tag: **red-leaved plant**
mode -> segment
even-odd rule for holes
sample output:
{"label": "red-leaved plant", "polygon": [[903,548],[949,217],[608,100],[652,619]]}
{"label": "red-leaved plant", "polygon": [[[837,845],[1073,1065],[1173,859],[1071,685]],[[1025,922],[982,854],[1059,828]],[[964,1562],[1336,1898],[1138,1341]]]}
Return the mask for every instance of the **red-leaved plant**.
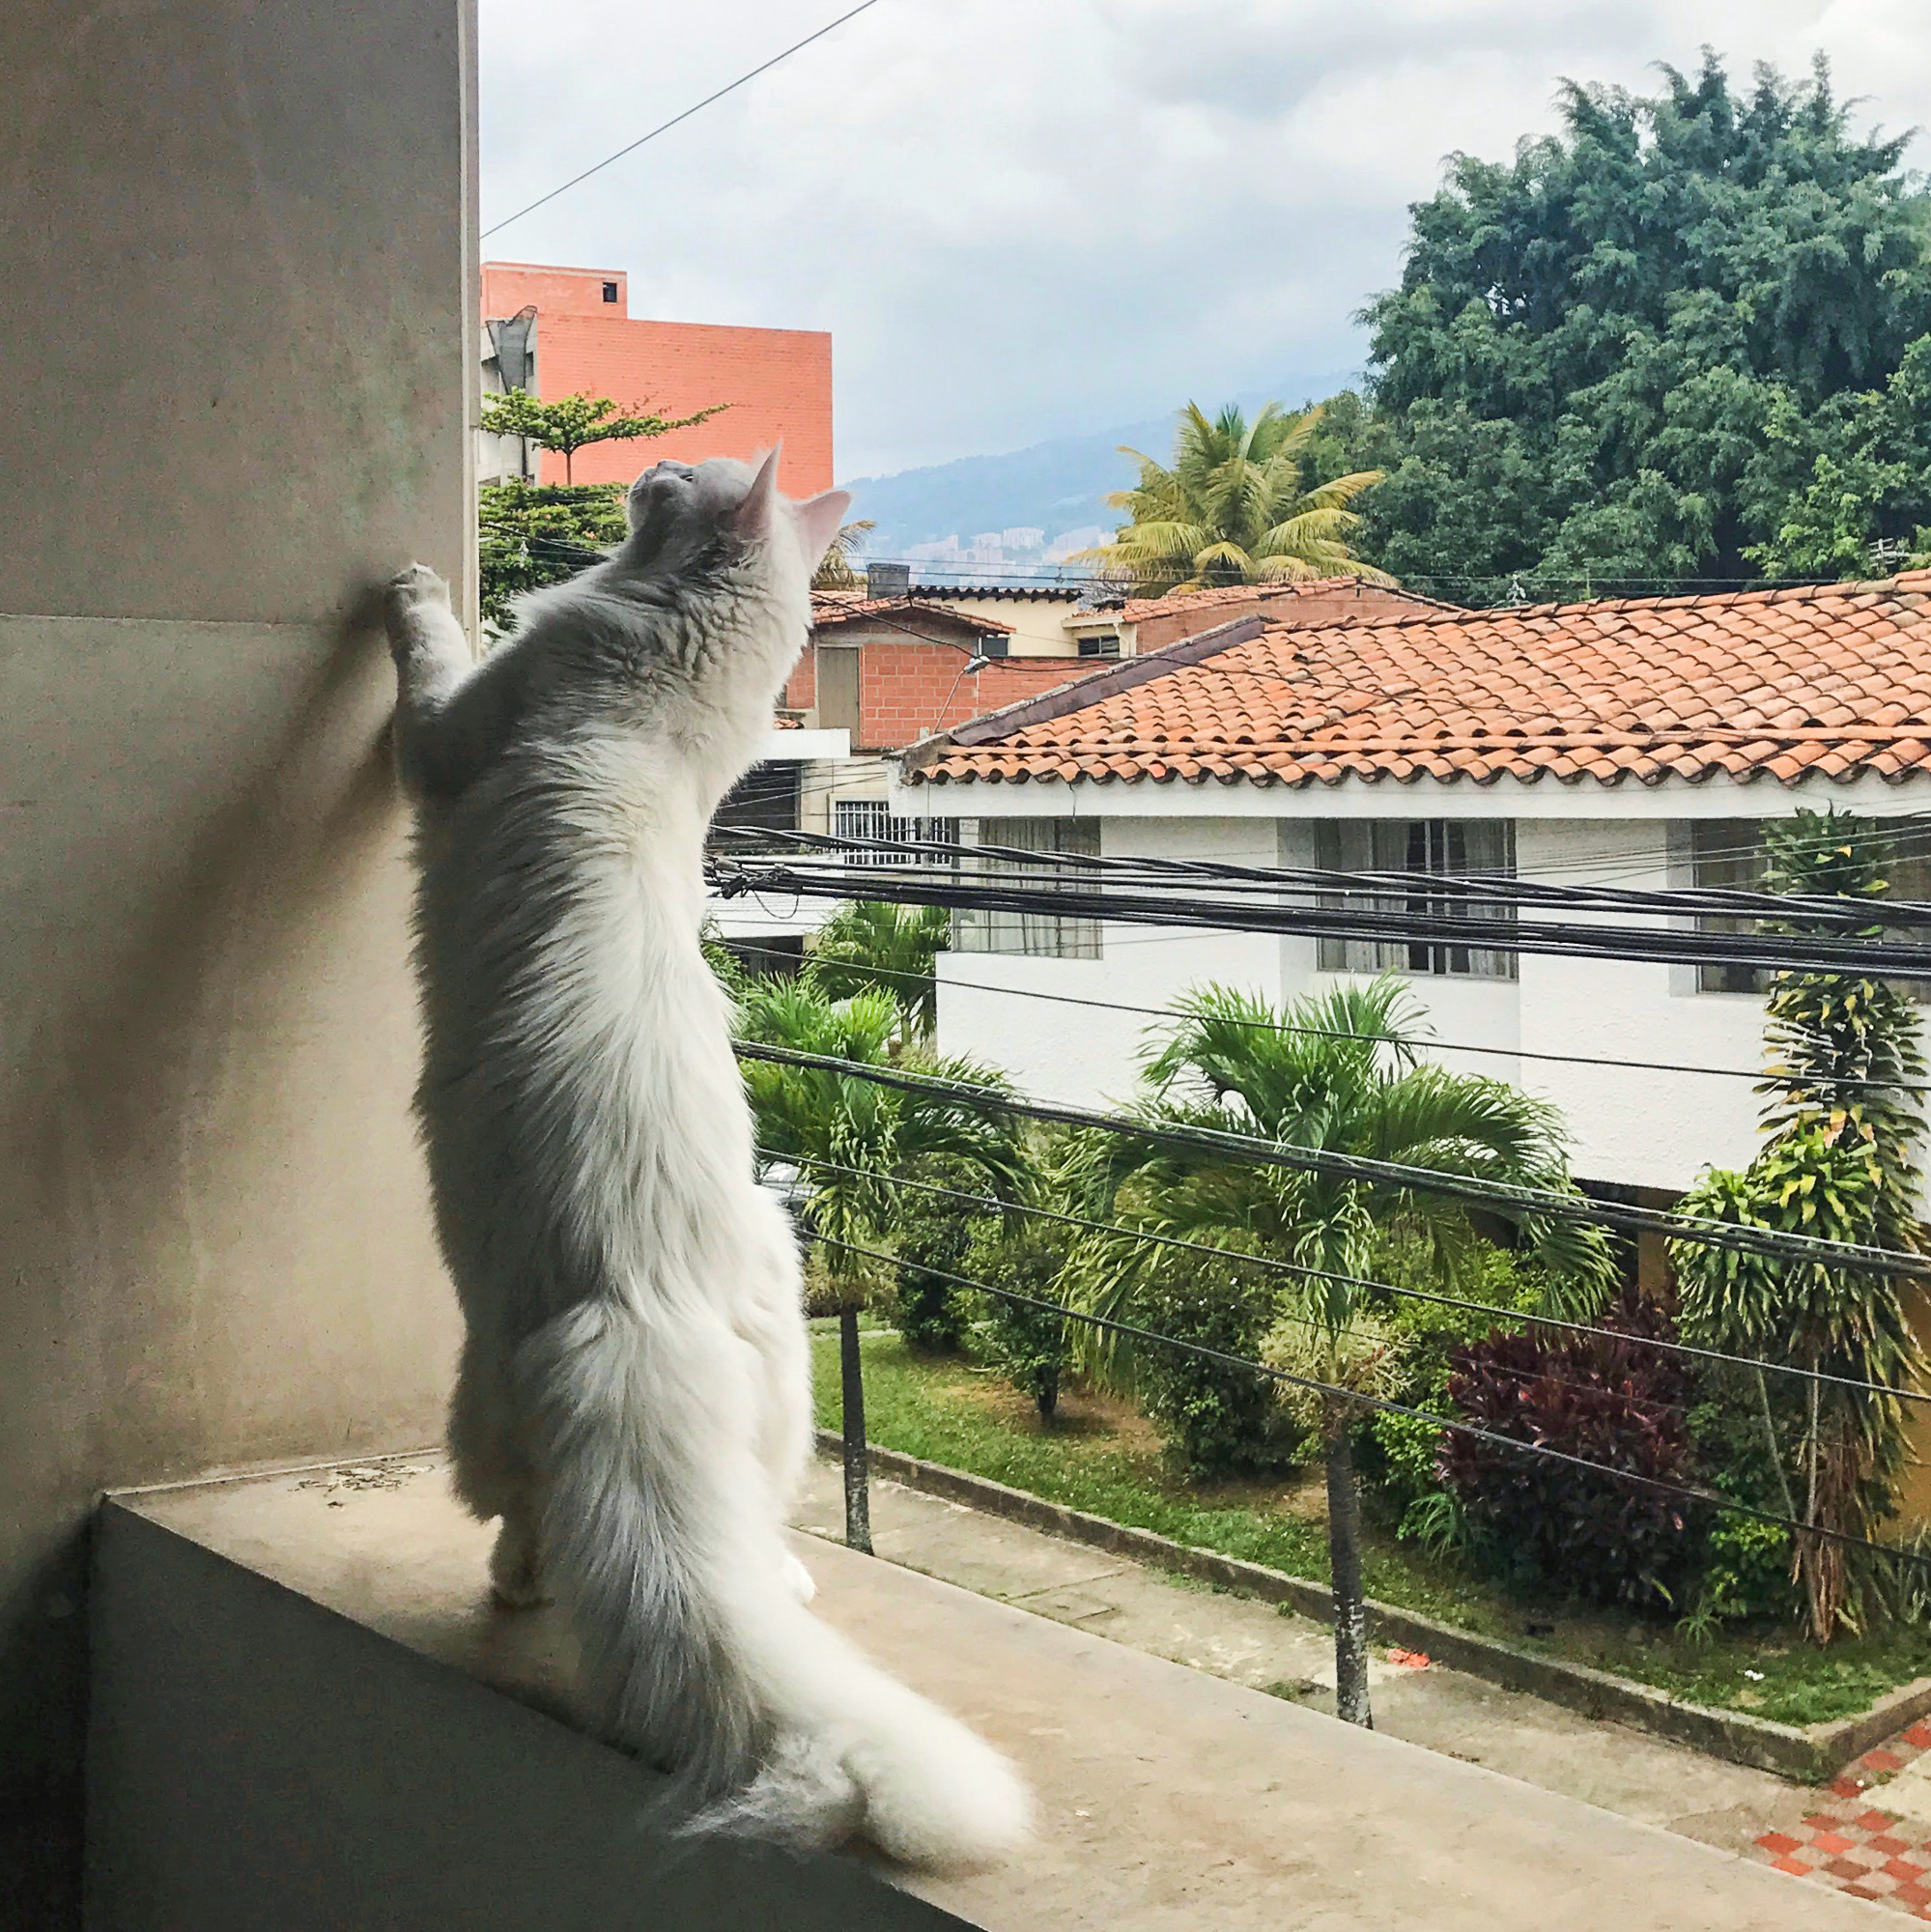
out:
{"label": "red-leaved plant", "polygon": [[[1681,1358],[1641,1344],[1647,1339],[1674,1340],[1674,1325],[1663,1311],[1630,1296],[1604,1322],[1614,1335],[1542,1336],[1495,1334],[1454,1350],[1447,1392],[1453,1411],[1489,1432],[1654,1481],[1679,1485],[1689,1481],[1692,1445],[1686,1410],[1693,1385]],[[1449,1430],[1442,1437],[1437,1465],[1476,1541],[1519,1586],[1557,1595],[1641,1605],[1675,1604],[1699,1541],[1698,1526],[1680,1500],[1639,1482],[1624,1481]]]}

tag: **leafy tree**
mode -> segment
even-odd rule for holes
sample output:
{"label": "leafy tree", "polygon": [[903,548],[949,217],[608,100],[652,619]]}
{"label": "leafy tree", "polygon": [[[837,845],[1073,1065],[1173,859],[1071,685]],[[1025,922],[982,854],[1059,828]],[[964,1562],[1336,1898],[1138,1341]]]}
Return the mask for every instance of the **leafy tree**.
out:
{"label": "leafy tree", "polygon": [[1172,467],[1122,446],[1141,466],[1138,484],[1106,499],[1129,518],[1113,542],[1080,554],[1153,595],[1172,590],[1346,575],[1389,581],[1353,555],[1348,542],[1361,519],[1349,505],[1380,479],[1375,471],[1336,475],[1308,489],[1303,471],[1322,416],[1319,407],[1292,414],[1269,401],[1250,422],[1231,404],[1212,421],[1192,402],[1179,412]]}
{"label": "leafy tree", "polygon": [[483,398],[480,425],[485,434],[525,439],[565,458],[566,485],[573,482],[573,463],[576,450],[601,441],[649,439],[699,424],[731,406],[724,404],[710,406],[683,418],[668,418],[653,413],[621,414],[613,400],[583,391],[547,402],[519,387]]}
{"label": "leafy tree", "polygon": [[[1365,986],[1346,984],[1299,999],[1283,1012],[1239,991],[1213,985],[1192,992],[1147,1067],[1155,1094],[1146,1111],[1153,1119],[1252,1133],[1287,1144],[1538,1187],[1568,1187],[1558,1118],[1551,1108],[1503,1082],[1457,1073],[1420,1061],[1423,1012],[1402,981],[1388,975]],[[1162,1233],[1264,1254],[1341,1277],[1363,1277],[1378,1225],[1397,1224],[1426,1236],[1447,1272],[1471,1237],[1464,1210],[1437,1194],[1174,1151],[1151,1143],[1124,1145],[1120,1157],[1136,1168],[1150,1223]],[[1318,1427],[1327,1474],[1340,1715],[1353,1722],[1370,1723],[1360,1557],[1361,1523],[1352,1437],[1365,1410],[1348,1388],[1354,1366],[1378,1374],[1378,1355],[1349,1348],[1364,1304],[1359,1292],[1332,1278],[1283,1290],[1283,1310],[1320,1331],[1320,1378],[1341,1391],[1322,1400]],[[1565,1219],[1521,1216],[1519,1233],[1547,1267],[1544,1302],[1547,1312],[1594,1311],[1612,1272],[1600,1230]]]}
{"label": "leafy tree", "polygon": [[[1025,1183],[1024,1152],[1009,1123],[959,1101],[892,1088],[833,1069],[747,1061],[743,1067],[763,1160],[796,1165],[806,1218],[818,1242],[840,1327],[847,1539],[856,1548],[869,1549],[864,1404],[856,1324],[875,1270],[856,1249],[883,1250],[889,1243],[896,1208],[895,1179],[938,1160],[976,1175],[1001,1198],[1013,1198]],[[862,1065],[890,1065],[899,1011],[890,996],[874,990],[836,1003],[808,980],[768,979],[751,981],[738,996],[740,1037]],[[943,1078],[998,1090],[1003,1077],[967,1059],[906,1054],[897,1062]]]}
{"label": "leafy tree", "polygon": [[[1917,1093],[1924,1071],[1915,1002],[1889,981],[1823,973],[1778,973],[1767,1003],[1764,1146],[1743,1173],[1708,1171],[1682,1203],[1686,1211],[1735,1223],[1919,1253],[1931,1249],[1916,1212],[1920,1181],[1916,1153],[1925,1126]],[[1871,1270],[1781,1261],[1684,1241],[1671,1244],[1685,1332],[1698,1342],[1893,1390],[1914,1383],[1925,1366],[1906,1315],[1902,1281]],[[1760,1372],[1756,1379],[1764,1434],[1784,1514],[1839,1537],[1867,1538],[1892,1512],[1906,1452],[1899,1398],[1811,1380],[1794,1427],[1782,1425]],[[1833,810],[1825,815],[1803,810],[1766,832],[1767,883],[1772,891],[1857,901],[1883,895],[1888,843],[1869,821]],[[1858,1620],[1854,1580],[1842,1542],[1800,1534],[1794,1549],[1812,1636],[1820,1644]],[[1841,923],[1790,920],[1785,930],[1842,933]]]}
{"label": "leafy tree", "polygon": [[854,899],[842,905],[823,923],[807,967],[809,977],[832,998],[846,998],[870,988],[889,993],[900,1009],[902,1030],[929,1039],[936,1030],[936,956],[950,941],[950,914],[942,907],[899,906]]}
{"label": "leafy tree", "polygon": [[480,609],[484,623],[498,636],[510,629],[513,599],[547,584],[565,581],[598,560],[628,534],[622,489],[619,485],[546,486],[515,481],[481,486],[479,507]]}
{"label": "leafy tree", "polygon": [[1657,96],[1568,83],[1560,134],[1523,141],[1506,164],[1455,156],[1444,189],[1416,208],[1402,283],[1370,301],[1373,410],[1357,412],[1344,451],[1326,450],[1316,472],[1382,468],[1388,476],[1365,502],[1360,553],[1407,582],[1438,574],[1476,600],[1536,591],[1772,574],[1872,575],[1871,543],[1923,547],[1915,532],[1931,521],[1931,418],[1924,392],[1931,366],[1931,200],[1898,166],[1907,137],[1856,136],[1822,65],[1801,85],[1760,66],[1748,92],[1733,89],[1721,62],[1708,53],[1693,78],[1666,68]]}

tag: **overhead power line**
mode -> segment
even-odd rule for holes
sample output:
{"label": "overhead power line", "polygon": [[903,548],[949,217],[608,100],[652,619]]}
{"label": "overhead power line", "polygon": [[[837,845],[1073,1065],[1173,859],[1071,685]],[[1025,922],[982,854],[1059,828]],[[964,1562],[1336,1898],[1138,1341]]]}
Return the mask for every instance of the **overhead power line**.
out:
{"label": "overhead power line", "polygon": [[[1009,1202],[906,1177],[884,1177],[886,1185],[956,1201],[994,1214],[1013,1212],[1093,1232],[1321,1283],[1492,1317],[1496,1322],[1511,1321],[1615,1342],[1698,1361],[1911,1402],[1931,1403],[1931,1391],[1905,1389],[1786,1363],[1737,1354],[1660,1337],[1644,1337],[1605,1326],[1318,1268],[1300,1264],[1019,1202]],[[761,1148],[760,1156],[773,1162],[877,1180],[877,1174],[809,1154],[787,1154]],[[897,1261],[908,1269],[925,1270],[924,1262],[902,1256]]]}
{"label": "overhead power line", "polygon": [[878,0],[862,0],[860,4],[611,155],[482,232],[485,240],[554,199],[732,93],[878,3]]}
{"label": "overhead power line", "polygon": [[[1444,904],[1433,875],[1413,875],[1399,892],[1359,882],[1360,875],[1333,873],[1317,896],[1343,899],[1341,904],[1298,904],[1240,895],[1184,897],[1105,884],[1081,889],[1024,885],[1013,877],[968,878],[950,868],[853,867],[817,862],[718,858],[706,867],[711,890],[726,899],[756,893],[842,900],[854,899],[1173,927],[1367,940],[1379,943],[1656,963],[1726,964],[1778,971],[1843,973],[1874,979],[1931,978],[1931,944],[1873,944],[1825,938],[1469,916]],[[1038,855],[1019,854],[1015,863],[1036,867]]]}
{"label": "overhead power line", "polygon": [[733,1048],[740,1058],[807,1068],[946,1100],[982,1111],[1121,1134],[1220,1160],[1233,1159],[1406,1190],[1413,1189],[1506,1212],[1651,1233],[1791,1262],[1861,1268],[1931,1281],[1931,1256],[1856,1243],[1834,1241],[1636,1205],[1600,1201],[1586,1195],[1491,1179],[1172,1122],[1118,1115],[1015,1094],[990,1088],[739,1038]]}
{"label": "overhead power line", "polygon": [[1213,860],[1030,851],[985,839],[976,844],[827,835],[800,830],[780,835],[787,841],[811,851],[905,855],[922,868],[992,859],[1037,871],[1049,869],[1137,886],[1151,878],[1199,882],[1211,891],[1232,895],[1338,895],[1553,907],[1568,910],[1627,912],[1668,919],[1700,918],[1745,919],[1781,924],[1811,919],[1851,930],[1875,927],[1931,930],[1931,901],[1773,893],[1730,888],[1631,888],[1537,879],[1500,870],[1443,873],[1256,865]]}
{"label": "overhead power line", "polygon": [[[1441,1038],[1432,1033],[1397,1042],[1384,1034],[1368,1034],[1297,1022],[1216,1013],[1215,1024],[1285,1036],[1339,1039],[1392,1046],[1403,1043],[1420,1053],[1464,1054],[1544,1064],[1744,1080],[1762,1086],[1770,1080],[1767,1070],[1562,1053]],[[915,973],[867,962],[843,968],[854,977],[874,978],[952,990],[1031,1000],[1163,1020],[1193,1018],[1193,1009],[1183,1007],[1154,1007],[1047,991],[1040,988]],[[1917,1095],[1931,1093],[1926,1084],[1838,1075],[1830,1082],[1832,1087],[1860,1087]]]}

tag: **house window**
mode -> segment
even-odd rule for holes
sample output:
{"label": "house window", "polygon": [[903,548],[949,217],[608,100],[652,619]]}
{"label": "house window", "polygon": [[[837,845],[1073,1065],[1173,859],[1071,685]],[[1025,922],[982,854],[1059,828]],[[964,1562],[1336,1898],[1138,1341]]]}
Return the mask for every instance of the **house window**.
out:
{"label": "house window", "polygon": [[[1326,821],[1317,825],[1317,862],[1322,870],[1406,874],[1414,886],[1386,893],[1321,893],[1322,906],[1403,913],[1432,920],[1470,917],[1514,921],[1514,908],[1431,893],[1426,882],[1434,878],[1516,874],[1515,826],[1512,820]],[[1317,943],[1320,970],[1370,973],[1387,971],[1441,976],[1511,980],[1518,978],[1517,955],[1504,951],[1427,941],[1404,942],[1321,936]]]}
{"label": "house window", "polygon": [[1009,635],[996,633],[987,633],[980,636],[977,641],[977,655],[985,659],[1005,659],[1009,656],[1010,646]]}
{"label": "house window", "polygon": [[[1693,885],[1699,889],[1763,891],[1767,885],[1762,820],[1691,820],[1690,834]],[[1931,898],[1931,832],[1916,826],[1894,833],[1890,858],[1885,868],[1891,898],[1917,900]],[[1761,995],[1769,990],[1773,975],[1771,970],[1735,964],[1704,963],[1697,966],[1698,991]],[[1753,921],[1708,916],[1696,920],[1699,932],[1754,935],[1757,929]],[[1919,929],[1885,927],[1882,939],[1922,944],[1927,935]],[[1895,981],[1901,989],[1920,1000],[1931,1000],[1931,981],[1912,980]]]}
{"label": "house window", "polygon": [[[840,799],[834,801],[834,832],[838,838],[907,843],[958,844],[959,821],[954,817],[925,817],[894,815],[884,799]],[[855,866],[919,863],[916,855],[857,851],[845,855],[848,863]]]}
{"label": "house window", "polygon": [[606,303],[615,304],[619,298],[619,284],[614,281],[603,281],[602,286],[602,300]]}
{"label": "house window", "polygon": [[[1097,821],[1052,818],[1003,818],[981,821],[979,843],[1042,855],[1036,863],[1002,854],[968,863],[968,876],[1036,886],[1072,883],[1080,877],[1078,869],[1050,863],[1048,854],[1098,858],[1099,833]],[[1101,956],[1100,926],[1096,920],[1048,914],[973,909],[961,911],[954,921],[953,949],[967,952],[1016,954],[1095,960]]]}
{"label": "house window", "polygon": [[1093,635],[1079,638],[1077,641],[1077,652],[1079,657],[1093,659],[1118,659],[1121,653],[1120,639],[1117,633]]}

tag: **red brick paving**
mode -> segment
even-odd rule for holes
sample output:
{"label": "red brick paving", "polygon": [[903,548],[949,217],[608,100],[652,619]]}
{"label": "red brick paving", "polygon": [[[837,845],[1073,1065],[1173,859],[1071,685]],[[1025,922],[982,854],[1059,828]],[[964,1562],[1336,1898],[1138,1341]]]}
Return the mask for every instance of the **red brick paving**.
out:
{"label": "red brick paving", "polygon": [[1775,1871],[1819,1882],[1849,1895],[1873,1902],[1931,1924],[1931,1829],[1881,1809],[1883,1784],[1906,1765],[1931,1749],[1931,1719],[1916,1723],[1860,1759],[1826,1789],[1841,1803],[1833,1808],[1816,1810],[1789,1831],[1767,1831],[1754,1841],[1759,1854]]}

